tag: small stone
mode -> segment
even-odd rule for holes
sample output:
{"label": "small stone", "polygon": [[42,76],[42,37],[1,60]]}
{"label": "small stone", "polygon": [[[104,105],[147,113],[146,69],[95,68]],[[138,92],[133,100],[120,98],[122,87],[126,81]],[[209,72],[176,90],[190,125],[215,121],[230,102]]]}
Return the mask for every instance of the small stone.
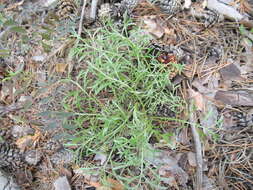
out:
{"label": "small stone", "polygon": [[2,172],[0,170],[0,190],[20,190],[20,187],[15,183],[14,183],[13,179]]}
{"label": "small stone", "polygon": [[55,190],[71,190],[71,189],[70,185],[66,176],[62,176],[64,177],[60,177],[55,180],[54,184]]}
{"label": "small stone", "polygon": [[107,155],[103,153],[97,153],[94,158],[94,160],[99,162],[99,165],[104,165],[104,163],[105,163],[107,159]]}
{"label": "small stone", "polygon": [[33,61],[38,62],[43,62],[44,61],[46,57],[42,55],[36,55],[38,56],[33,56],[32,59]]}
{"label": "small stone", "polygon": [[22,103],[28,102],[32,102],[32,97],[30,96],[22,96],[19,98],[19,102]]}

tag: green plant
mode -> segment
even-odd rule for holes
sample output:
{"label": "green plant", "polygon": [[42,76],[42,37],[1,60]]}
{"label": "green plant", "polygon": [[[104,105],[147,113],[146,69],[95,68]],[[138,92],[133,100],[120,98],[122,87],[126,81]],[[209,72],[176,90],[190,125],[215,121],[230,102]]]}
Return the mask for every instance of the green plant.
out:
{"label": "green plant", "polygon": [[[100,170],[102,175],[106,176],[108,175],[124,182],[126,189],[138,189],[144,183],[155,189],[164,189],[159,185],[160,181],[156,173],[145,160],[145,153],[150,147],[150,138],[155,134],[159,134],[159,127],[154,123],[162,119],[156,115],[158,105],[163,104],[170,105],[171,110],[177,113],[183,108],[183,101],[175,94],[175,90],[169,79],[165,65],[159,64],[153,56],[149,53],[150,49],[146,48],[150,39],[140,33],[140,29],[126,21],[122,30],[117,29],[111,22],[107,22],[105,28],[102,28],[93,33],[88,33],[88,38],[84,39],[80,39],[80,43],[73,50],[73,55],[77,57],[79,64],[84,66],[75,79],[66,79],[65,82],[69,82],[75,85],[77,89],[68,93],[63,101],[63,105],[66,112],[74,113],[66,122],[64,125],[75,130],[71,144],[79,146],[78,151],[80,156],[91,156],[97,154],[107,154],[107,161]],[[127,30],[131,26],[131,36],[126,36]],[[146,174],[151,172],[154,175],[152,179]],[[164,120],[174,120],[177,118],[161,118]]]}

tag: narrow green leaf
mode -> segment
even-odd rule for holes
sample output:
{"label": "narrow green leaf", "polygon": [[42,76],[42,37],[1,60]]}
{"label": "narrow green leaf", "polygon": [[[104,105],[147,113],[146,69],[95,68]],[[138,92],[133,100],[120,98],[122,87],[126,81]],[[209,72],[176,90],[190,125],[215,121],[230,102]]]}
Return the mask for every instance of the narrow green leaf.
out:
{"label": "narrow green leaf", "polygon": [[68,124],[63,124],[62,127],[69,130],[73,130],[77,129],[77,126]]}
{"label": "narrow green leaf", "polygon": [[50,111],[43,111],[45,112],[41,112],[36,115],[43,117],[47,116],[51,116],[52,114],[52,112]]}
{"label": "narrow green leaf", "polygon": [[5,57],[9,55],[10,53],[10,51],[6,49],[0,49],[0,57]]}
{"label": "narrow green leaf", "polygon": [[23,27],[19,26],[14,26],[9,29],[9,30],[13,32],[24,33],[26,33],[26,31]]}
{"label": "narrow green leaf", "polygon": [[5,26],[5,27],[17,25],[17,23],[13,20],[8,20],[4,22],[3,26]]}

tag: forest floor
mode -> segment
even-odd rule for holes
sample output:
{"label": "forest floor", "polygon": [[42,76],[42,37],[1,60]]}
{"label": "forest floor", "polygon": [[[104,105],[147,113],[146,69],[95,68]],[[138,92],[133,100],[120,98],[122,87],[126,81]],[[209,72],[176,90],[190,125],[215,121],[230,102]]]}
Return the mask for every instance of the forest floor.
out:
{"label": "forest floor", "polygon": [[[186,1],[176,9],[169,4],[163,5],[144,0],[139,1],[135,6],[130,8],[119,1],[113,1],[95,6],[88,1],[85,7],[79,0],[53,0],[14,1],[0,0],[0,170],[13,177],[20,188],[30,190],[67,189],[77,190],[92,189],[102,190],[145,189],[149,190],[176,189],[183,190],[198,189],[206,190],[225,189],[246,190],[253,189],[253,34],[252,5],[251,1],[211,1]],[[96,17],[91,19],[93,11]]]}

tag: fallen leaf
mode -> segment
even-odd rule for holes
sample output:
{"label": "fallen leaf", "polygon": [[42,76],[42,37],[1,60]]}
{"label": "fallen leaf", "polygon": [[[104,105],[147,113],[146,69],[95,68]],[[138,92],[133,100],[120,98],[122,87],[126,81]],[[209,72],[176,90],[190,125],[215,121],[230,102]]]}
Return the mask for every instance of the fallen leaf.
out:
{"label": "fallen leaf", "polygon": [[27,136],[25,136],[17,140],[16,143],[17,147],[22,151],[23,151],[32,145],[33,139],[33,137],[29,135]]}
{"label": "fallen leaf", "polygon": [[165,165],[160,168],[159,169],[159,174],[162,178],[163,177],[162,181],[167,184],[173,187],[177,187],[178,185],[178,184],[182,186],[186,186],[186,184],[188,181],[189,177],[187,173],[180,167],[176,164],[177,165],[171,165],[167,164],[169,165]]}
{"label": "fallen leaf", "polygon": [[177,139],[178,143],[182,143],[180,144],[184,145],[190,144],[190,138],[188,136],[188,128],[182,128],[181,131],[180,130],[178,137],[177,135]]}
{"label": "fallen leaf", "polygon": [[230,105],[233,106],[253,106],[253,96],[251,91],[242,90],[238,91],[240,90],[236,91],[217,91],[215,95],[215,100],[216,100],[224,104]]}
{"label": "fallen leaf", "polygon": [[0,101],[7,103],[12,103],[14,98],[15,91],[16,91],[15,87],[12,86],[14,85],[10,83],[12,82],[7,81],[6,82],[2,82],[1,84],[2,86],[0,90]]}
{"label": "fallen leaf", "polygon": [[99,180],[99,172],[93,169],[78,168],[73,171],[75,175],[76,174],[81,175],[83,176],[86,183],[97,188],[103,186],[98,182]]}
{"label": "fallen leaf", "polygon": [[202,187],[203,185],[203,190],[218,190],[218,188],[216,184],[215,185],[215,180],[212,179],[207,177],[206,175],[203,175],[203,183]]}
{"label": "fallen leaf", "polygon": [[190,97],[190,98],[194,99],[195,105],[198,111],[203,111],[204,113],[205,109],[205,104],[204,99],[202,94],[198,92],[193,90],[194,89],[190,89],[188,90]]}
{"label": "fallen leaf", "polygon": [[207,93],[211,92],[211,89],[207,88],[204,86],[203,85],[200,80],[201,79],[195,79],[192,83],[193,86],[197,89],[199,89],[197,90],[201,93]]}
{"label": "fallen leaf", "polygon": [[35,144],[36,142],[37,141],[38,141],[41,136],[41,133],[37,130],[34,135],[30,135],[24,136],[23,137],[18,139],[16,142],[17,147],[22,151],[23,151],[29,147]]}
{"label": "fallen leaf", "polygon": [[197,167],[196,158],[196,157],[195,153],[191,152],[188,152],[187,155],[189,165],[193,167]]}
{"label": "fallen leaf", "polygon": [[143,17],[144,29],[146,29],[149,33],[153,35],[157,38],[161,38],[164,35],[165,31],[163,27],[161,26],[156,17],[146,16],[144,17]]}
{"label": "fallen leaf", "polygon": [[145,160],[151,164],[156,167],[159,167],[163,165],[170,164],[175,165],[177,164],[177,160],[168,154],[171,154],[167,151],[165,151],[157,150],[151,147],[152,148],[149,148],[145,149],[144,154],[144,160]]}
{"label": "fallen leaf", "polygon": [[66,69],[67,65],[68,64],[62,63],[57,63],[55,66],[55,68],[56,72],[60,73],[64,73]]}
{"label": "fallen leaf", "polygon": [[110,178],[108,178],[107,181],[111,186],[111,189],[114,190],[123,190],[124,188],[124,186],[118,181],[114,179]]}
{"label": "fallen leaf", "polygon": [[105,164],[103,163],[105,163],[107,159],[107,155],[102,153],[97,153],[94,158],[95,161],[99,161],[100,163],[98,164],[103,165]]}
{"label": "fallen leaf", "polygon": [[112,190],[110,187],[102,186],[98,187],[97,186],[96,190]]}
{"label": "fallen leaf", "polygon": [[211,134],[210,132],[214,130],[216,126],[218,119],[218,113],[217,106],[213,104],[210,100],[206,99],[205,100],[205,105],[206,111],[199,114],[199,119],[201,124],[203,128],[203,132],[208,136],[211,138]]}
{"label": "fallen leaf", "polygon": [[11,104],[7,106],[2,106],[0,103],[0,116],[2,116],[10,112],[22,109],[24,106],[22,104],[18,103],[15,103]]}
{"label": "fallen leaf", "polygon": [[59,168],[59,172],[61,176],[65,176],[69,179],[71,179],[71,177],[73,177],[72,169],[71,168],[67,168],[62,166]]}
{"label": "fallen leaf", "polygon": [[236,65],[232,63],[232,64],[227,65],[227,66],[220,69],[219,71],[223,80],[225,81],[230,80],[228,81],[235,80],[242,80],[243,78],[241,77],[241,73],[239,69]]}

